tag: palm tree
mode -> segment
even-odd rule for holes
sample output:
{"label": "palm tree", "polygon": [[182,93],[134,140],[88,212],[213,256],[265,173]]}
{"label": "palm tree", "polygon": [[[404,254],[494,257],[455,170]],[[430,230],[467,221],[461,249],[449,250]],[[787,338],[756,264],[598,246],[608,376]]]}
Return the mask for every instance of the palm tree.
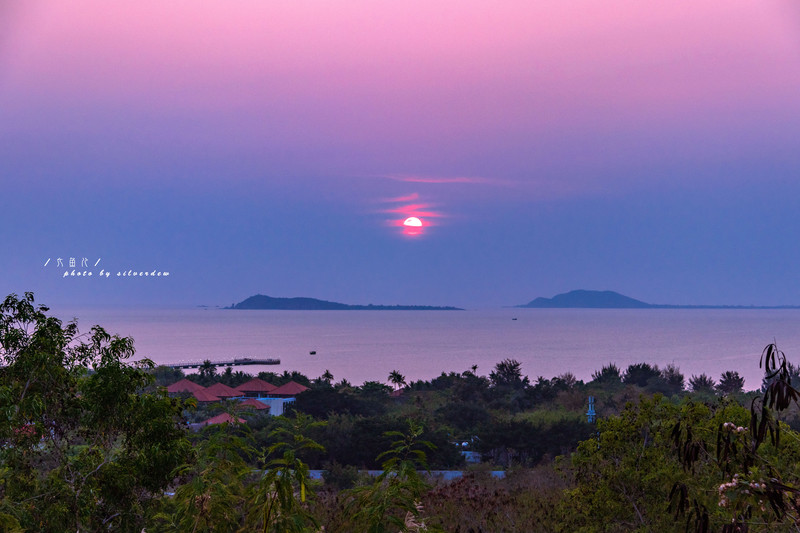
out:
{"label": "palm tree", "polygon": [[405,378],[399,371],[393,370],[389,375],[388,380],[398,389],[402,387],[407,385]]}
{"label": "palm tree", "polygon": [[217,374],[216,370],[216,366],[212,364],[210,360],[205,360],[202,365],[198,368],[201,384],[207,385],[214,382]]}

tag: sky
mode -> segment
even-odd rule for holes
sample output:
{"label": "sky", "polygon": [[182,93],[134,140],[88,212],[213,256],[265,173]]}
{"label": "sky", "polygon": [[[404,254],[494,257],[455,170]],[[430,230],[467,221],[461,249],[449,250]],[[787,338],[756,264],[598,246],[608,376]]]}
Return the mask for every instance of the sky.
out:
{"label": "sky", "polygon": [[[229,305],[257,293],[280,297],[305,296],[351,303],[445,305],[478,308],[514,305],[574,289],[613,290],[655,304],[800,305],[800,8],[794,0],[700,0],[693,2],[550,0],[449,1],[131,0],[0,1],[0,294],[34,292],[39,303],[78,306],[160,306]],[[409,216],[419,217],[422,227],[402,226]]]}

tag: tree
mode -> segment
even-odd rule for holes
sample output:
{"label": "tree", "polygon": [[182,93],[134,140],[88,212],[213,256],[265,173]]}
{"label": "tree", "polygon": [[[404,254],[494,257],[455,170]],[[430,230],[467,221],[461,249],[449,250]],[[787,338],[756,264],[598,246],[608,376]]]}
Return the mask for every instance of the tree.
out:
{"label": "tree", "polygon": [[312,384],[310,379],[305,375],[295,370],[291,371],[285,370],[282,374],[278,375],[273,379],[267,381],[279,386],[292,381],[296,382],[307,387],[311,387]]}
{"label": "tree", "polygon": [[216,366],[212,364],[210,360],[204,360],[203,364],[198,368],[198,374],[199,382],[207,386],[211,384],[216,381],[216,377],[217,373]]}
{"label": "tree", "polygon": [[154,378],[153,386],[167,386],[185,378],[185,376],[182,370],[178,368],[173,368],[166,366],[160,365],[149,371]]}
{"label": "tree", "polygon": [[433,449],[433,445],[427,441],[419,440],[424,430],[421,426],[410,420],[407,433],[396,431],[385,432],[385,436],[396,438],[390,449],[380,454],[376,460],[386,459],[382,464],[383,471],[372,484],[349,491],[350,499],[348,507],[356,524],[362,526],[357,530],[369,533],[384,533],[398,530],[402,532],[426,530],[422,516],[423,509],[421,503],[422,496],[430,488],[417,469],[428,469],[424,448]]}
{"label": "tree", "polygon": [[635,385],[643,388],[647,387],[649,383],[661,377],[661,373],[657,366],[644,363],[636,363],[628,366],[622,379],[623,383],[627,385]]}
{"label": "tree", "polygon": [[509,387],[515,389],[521,389],[528,385],[529,381],[527,375],[523,378],[521,370],[521,363],[513,359],[505,359],[495,365],[494,369],[490,374],[489,378],[494,387]]}
{"label": "tree", "polygon": [[[720,480],[719,474],[714,471],[716,457],[712,446],[698,450],[705,463],[694,468],[684,468],[676,451],[674,429],[678,423],[692,424],[690,435],[709,435],[709,440],[714,438],[716,427],[729,420],[740,423],[748,417],[745,409],[735,405],[726,405],[715,411],[702,403],[688,403],[678,406],[657,395],[652,398],[645,398],[637,405],[629,404],[619,416],[604,417],[598,421],[598,436],[581,443],[570,459],[575,485],[564,502],[565,514],[570,519],[563,530],[592,532],[613,531],[644,531],[685,532],[686,520],[678,520],[668,510],[671,489],[679,483],[704,497],[698,501],[698,508],[707,509],[714,524],[718,524],[730,519],[714,501]],[[686,449],[695,450],[690,444]]]}
{"label": "tree", "polygon": [[295,419],[287,419],[284,425],[276,429],[269,435],[278,441],[267,449],[268,458],[260,480],[256,487],[251,503],[252,507],[249,514],[249,524],[256,527],[264,533],[302,533],[309,531],[305,526],[313,526],[316,531],[320,526],[314,517],[308,510],[306,501],[314,495],[309,483],[309,467],[298,455],[306,451],[325,451],[322,446],[306,435],[313,428],[322,426],[325,422],[315,422],[312,417],[298,412]]}
{"label": "tree", "polygon": [[393,370],[389,375],[388,381],[393,384],[396,389],[399,389],[407,385],[405,377],[397,370]]}
{"label": "tree", "polygon": [[[735,533],[753,530],[764,531],[795,531],[800,520],[800,504],[798,500],[800,476],[796,459],[800,453],[800,437],[778,421],[777,415],[791,406],[799,407],[800,393],[792,384],[791,366],[782,351],[773,343],[766,346],[761,355],[760,366],[765,369],[765,386],[762,397],[757,396],[751,401],[749,416],[717,418],[717,432],[701,431],[702,420],[679,420],[671,431],[678,457],[685,471],[695,472],[702,468],[710,470],[714,475],[714,487],[702,486],[698,487],[688,482],[674,484],[670,495],[671,507],[677,517],[687,516],[686,527],[702,533],[716,529],[715,518],[721,515],[722,533]],[[723,406],[732,404],[729,400],[722,400]],[[789,438],[781,438],[781,433],[788,433]]]}
{"label": "tree", "polygon": [[693,374],[689,381],[690,388],[694,392],[708,392],[713,393],[715,388],[715,383],[713,379],[704,373],[697,376]]}
{"label": "tree", "polygon": [[452,388],[452,392],[453,398],[464,404],[483,404],[490,386],[490,382],[488,378],[484,376],[478,376],[473,372],[465,371],[454,384]]}
{"label": "tree", "polygon": [[370,397],[374,399],[385,397],[392,392],[392,388],[379,381],[365,381],[358,389],[362,396]]}
{"label": "tree", "polygon": [[[753,397],[749,410],[729,398],[708,402],[685,401],[678,406],[658,395],[627,406],[619,416],[599,420],[597,437],[583,442],[570,460],[576,485],[568,494],[564,509],[570,512],[568,530],[593,531],[681,531],[735,533],[777,531],[796,531],[800,518],[800,469],[797,459],[800,454],[800,436],[778,420],[777,415],[800,401],[800,392],[792,386],[790,368],[783,353],[772,343],[763,350],[761,365],[766,369],[766,386],[761,397]],[[697,390],[709,390],[714,381],[705,375],[692,377]]]}
{"label": "tree", "polygon": [[134,354],[133,339],[109,335],[99,326],[92,327],[90,335],[79,336],[77,323],[62,324],[60,320],[46,315],[48,308],[35,305],[32,292],[21,298],[10,294],[0,306],[0,426],[0,521],[8,530],[18,526],[30,531],[141,531],[148,506],[161,495],[173,479],[175,469],[192,455],[181,416],[183,407],[179,399],[170,399],[163,390],[151,393],[141,392],[154,381],[149,372],[155,365],[147,359],[130,364],[123,362]]}
{"label": "tree", "polygon": [[579,385],[583,385],[583,381],[578,381],[574,374],[571,372],[566,372],[556,377],[552,380],[554,387],[560,390],[571,391]]}
{"label": "tree", "polygon": [[685,380],[684,376],[675,364],[667,364],[661,371],[662,387],[665,394],[671,395],[680,393],[684,391],[685,384]]}
{"label": "tree", "polygon": [[511,417],[496,417],[481,425],[477,433],[479,451],[491,458],[493,463],[509,467],[516,465],[531,467],[535,465],[546,455],[553,457],[567,452],[592,433],[591,427],[582,414],[577,413],[563,414],[539,412],[540,416],[535,416],[528,413]]}
{"label": "tree", "polygon": [[621,383],[622,377],[620,370],[614,363],[603,366],[601,370],[593,372],[592,379],[594,384],[604,385],[612,385]]}
{"label": "tree", "polygon": [[334,378],[333,374],[329,371],[331,370],[326,369],[324,373],[322,374],[321,379],[330,385],[332,382]]}
{"label": "tree", "polygon": [[723,394],[735,394],[743,391],[744,383],[744,378],[741,377],[737,371],[724,371],[721,376],[719,382],[716,386],[716,390]]}
{"label": "tree", "polygon": [[346,390],[350,390],[353,388],[352,385],[347,379],[343,378],[341,381],[334,385],[334,388],[338,391]]}
{"label": "tree", "polygon": [[236,531],[243,523],[247,507],[248,489],[244,479],[252,470],[245,460],[254,454],[251,433],[245,424],[240,424],[232,405],[229,414],[233,414],[232,423],[215,424],[204,428],[202,438],[197,448],[197,460],[183,466],[181,473],[187,481],[176,488],[174,497],[165,497],[163,502],[167,510],[156,515],[152,522],[153,531],[187,531],[202,533]]}
{"label": "tree", "polygon": [[245,372],[238,370],[234,372],[231,366],[228,366],[223,373],[217,376],[218,381],[226,385],[234,388],[245,383],[254,377],[253,376]]}

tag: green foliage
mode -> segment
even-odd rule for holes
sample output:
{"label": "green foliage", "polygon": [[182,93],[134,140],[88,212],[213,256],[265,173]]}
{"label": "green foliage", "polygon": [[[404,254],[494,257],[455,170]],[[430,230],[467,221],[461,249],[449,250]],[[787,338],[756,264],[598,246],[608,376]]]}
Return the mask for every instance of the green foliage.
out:
{"label": "green foliage", "polygon": [[109,335],[97,325],[83,341],[74,322],[64,325],[58,319],[46,316],[47,307],[35,307],[32,293],[21,298],[11,295],[0,305],[0,359],[5,366],[0,371],[0,524],[9,530],[46,531],[141,531],[147,509],[173,479],[173,471],[190,457],[190,448],[180,416],[183,406],[179,400],[171,399],[161,392],[143,393],[152,382],[152,362],[145,360],[130,364],[123,362],[134,354],[132,339]]}
{"label": "green foliage", "polygon": [[569,451],[591,434],[591,427],[580,413],[557,413],[544,411],[536,414],[523,414],[510,417],[498,417],[483,426],[478,433],[478,449],[495,464],[508,468],[515,466],[531,467],[537,464],[547,455],[551,458]]}
{"label": "green foliage", "polygon": [[[600,420],[598,438],[582,442],[570,462],[576,485],[563,505],[574,510],[566,527],[576,531],[685,531],[730,533],[749,531],[794,531],[800,519],[800,436],[777,420],[777,415],[800,401],[800,392],[791,385],[791,373],[785,357],[773,344],[764,349],[762,361],[767,377],[763,398],[754,397],[749,410],[726,397],[710,405],[689,401],[677,406],[658,396],[652,399],[643,398],[638,405],[629,404],[619,416]],[[694,376],[693,389],[710,391],[709,378]]]}
{"label": "green foliage", "polygon": [[392,390],[392,388],[378,381],[365,381],[359,389],[362,395],[368,397],[379,398],[387,396]]}
{"label": "green foliage", "polygon": [[690,387],[693,392],[698,392],[713,393],[715,389],[715,384],[714,379],[704,373],[699,375],[694,375],[690,378],[689,383]]}
{"label": "green foliage", "polygon": [[406,385],[406,380],[404,376],[397,370],[393,370],[389,375],[389,381],[398,389]]}
{"label": "green foliage", "polygon": [[484,376],[478,376],[473,372],[467,371],[461,374],[461,378],[454,382],[452,389],[452,394],[454,399],[462,403],[485,403],[488,394],[490,383],[489,379]]}
{"label": "green foliage", "polygon": [[357,468],[353,466],[345,466],[337,462],[334,462],[326,464],[323,475],[325,486],[336,490],[349,489],[354,487],[358,480],[360,475]]}
{"label": "green foliage", "polygon": [[475,472],[449,483],[440,483],[424,497],[425,509],[435,516],[427,521],[436,525],[444,531],[526,533],[533,531],[540,533],[563,531],[564,510],[560,504],[564,497],[564,490],[569,488],[567,481],[554,470],[550,464],[540,468],[509,471],[503,479],[492,477],[486,472]]}
{"label": "green foliage", "polygon": [[622,382],[622,375],[620,369],[615,364],[611,363],[602,367],[600,371],[596,371],[592,373],[593,384],[606,386],[618,384]]}
{"label": "green foliage", "polygon": [[571,470],[577,486],[569,492],[564,505],[573,512],[568,513],[567,530],[589,532],[612,531],[676,531],[674,520],[666,511],[669,489],[678,481],[685,481],[689,474],[684,472],[671,450],[669,421],[678,416],[679,408],[661,398],[652,400],[644,399],[637,406],[629,405],[620,416],[601,419],[598,424],[599,436],[580,443],[571,461]]}
{"label": "green foliage", "polygon": [[424,428],[409,419],[407,432],[390,431],[385,436],[396,438],[390,449],[380,454],[377,460],[386,459],[382,464],[383,471],[372,484],[350,490],[350,499],[347,509],[352,515],[356,530],[371,533],[403,532],[424,530],[432,531],[423,524],[421,499],[430,487],[416,469],[427,469],[426,455],[424,448],[433,449],[433,444],[420,439]]}
{"label": "green foliage", "polygon": [[252,470],[246,460],[253,455],[252,438],[246,425],[235,423],[224,423],[206,427],[198,446],[196,462],[185,464],[180,473],[185,480],[176,490],[172,501],[162,502],[166,510],[155,516],[152,521],[152,531],[228,532],[236,530],[243,525],[248,495],[246,479]]}
{"label": "green foliage", "polygon": [[653,392],[661,392],[664,394],[669,396],[683,392],[685,387],[685,380],[684,376],[674,364],[667,364],[661,371],[660,375],[661,379],[660,389]]}
{"label": "green foliage", "polygon": [[553,378],[553,386],[557,389],[561,391],[570,391],[578,387],[583,385],[583,382],[578,380],[572,372],[567,372]]}
{"label": "green foliage", "polygon": [[312,450],[323,451],[323,447],[306,435],[309,431],[324,424],[298,412],[295,419],[284,419],[284,424],[273,431],[271,436],[279,441],[268,448],[265,468],[259,482],[255,488],[248,517],[248,525],[264,533],[302,533],[308,531],[316,531],[319,525],[316,519],[309,511],[306,502],[314,493],[309,482],[309,468],[298,456],[304,451]]}
{"label": "green foliage", "polygon": [[735,394],[743,392],[744,382],[744,378],[741,377],[737,371],[724,371],[720,377],[719,383],[715,386],[717,391],[723,394]]}
{"label": "green foliage", "polygon": [[462,434],[466,436],[473,435],[478,432],[479,428],[491,422],[492,416],[489,410],[480,403],[449,402],[436,410],[437,417],[445,424],[453,428],[458,434]]}
{"label": "green foliage", "polygon": [[222,383],[233,388],[243,384],[252,379],[251,375],[242,371],[233,371],[232,367],[228,366],[222,373],[218,375],[218,382]]}
{"label": "green foliage", "polygon": [[[346,415],[333,415],[328,418],[325,426],[313,429],[310,435],[325,448],[325,453],[314,457],[307,457],[308,462],[315,468],[324,468],[329,464],[337,462],[343,465],[351,465],[366,469],[375,469],[381,466],[375,457],[391,446],[392,440],[386,433],[402,430],[407,426],[407,421],[392,417],[366,417]],[[422,438],[433,443],[437,448],[429,453],[428,461],[438,468],[450,468],[464,463],[446,428],[438,426],[424,431]]]}
{"label": "green foliage", "polygon": [[312,384],[308,377],[297,371],[289,371],[287,370],[280,374],[272,372],[261,372],[258,374],[258,378],[278,386],[285,384],[291,381],[294,381],[310,388]]}
{"label": "green foliage", "polygon": [[370,390],[347,388],[336,389],[331,387],[316,387],[304,392],[296,398],[295,406],[297,410],[321,419],[325,419],[334,414],[348,414],[372,417],[381,416],[386,412],[386,404],[388,400],[388,387],[373,381],[380,387]]}
{"label": "green foliage", "polygon": [[204,386],[210,385],[217,381],[216,377],[217,373],[216,366],[212,364],[210,360],[205,360],[198,370],[197,378],[199,383]]}
{"label": "green foliage", "polygon": [[660,378],[661,374],[657,366],[646,363],[636,363],[628,366],[622,379],[623,383],[630,385],[635,385],[643,388],[647,387],[650,382]]}
{"label": "green foliage", "polygon": [[161,386],[165,387],[186,377],[181,369],[168,367],[169,366],[158,365],[148,372],[154,377],[153,385],[157,387]]}
{"label": "green foliage", "polygon": [[489,376],[491,382],[494,387],[499,387],[515,389],[519,389],[523,388],[529,384],[527,376],[523,377],[521,370],[521,363],[513,359],[505,359],[497,364]]}

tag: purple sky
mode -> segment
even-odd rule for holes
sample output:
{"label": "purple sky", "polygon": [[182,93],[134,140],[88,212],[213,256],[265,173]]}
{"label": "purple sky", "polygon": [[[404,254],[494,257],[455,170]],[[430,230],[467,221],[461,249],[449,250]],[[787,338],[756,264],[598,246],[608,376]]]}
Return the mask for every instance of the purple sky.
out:
{"label": "purple sky", "polygon": [[[227,305],[257,292],[277,296],[310,296],[353,303],[445,304],[474,307],[511,305],[577,288],[611,289],[654,303],[800,305],[800,9],[793,0],[696,1],[691,3],[571,0],[555,2],[421,1],[138,1],[0,2],[0,293],[36,291],[38,300],[56,305]],[[88,258],[94,278],[66,277],[55,261]],[[169,279],[116,278],[117,271],[170,271]],[[407,235],[401,223],[409,215],[424,221],[419,235]],[[101,267],[113,272],[111,279],[98,278]]]}

